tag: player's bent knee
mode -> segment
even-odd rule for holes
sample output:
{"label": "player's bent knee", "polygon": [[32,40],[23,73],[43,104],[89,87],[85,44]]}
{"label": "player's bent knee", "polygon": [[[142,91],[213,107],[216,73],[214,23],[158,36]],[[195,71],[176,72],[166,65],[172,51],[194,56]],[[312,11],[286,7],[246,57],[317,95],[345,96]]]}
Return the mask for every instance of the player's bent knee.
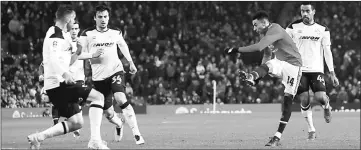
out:
{"label": "player's bent knee", "polygon": [[115,93],[114,94],[114,98],[116,101],[118,105],[122,105],[126,103],[127,101],[127,99],[125,93],[121,92],[117,92]]}

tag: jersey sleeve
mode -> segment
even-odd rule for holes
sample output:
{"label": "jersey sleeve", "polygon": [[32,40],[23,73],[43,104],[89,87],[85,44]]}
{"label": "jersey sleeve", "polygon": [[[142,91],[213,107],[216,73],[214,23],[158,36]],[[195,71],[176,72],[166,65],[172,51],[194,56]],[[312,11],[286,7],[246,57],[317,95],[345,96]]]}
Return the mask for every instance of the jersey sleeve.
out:
{"label": "jersey sleeve", "polygon": [[116,43],[118,44],[122,44],[124,39],[124,38],[121,31],[120,30],[116,31],[119,33],[116,33],[116,39],[117,39]]}
{"label": "jersey sleeve", "polygon": [[328,28],[329,27],[325,27],[325,31],[323,32],[322,43],[323,46],[330,46],[331,45],[330,32]]}
{"label": "jersey sleeve", "polygon": [[132,61],[132,58],[129,51],[129,48],[125,40],[122,35],[121,31],[120,30],[119,33],[118,32],[116,36],[117,40],[116,41],[117,45],[125,58],[129,61]]}
{"label": "jersey sleeve", "polygon": [[279,40],[283,38],[283,31],[282,33],[283,28],[278,25],[274,24],[274,27],[270,27],[267,32],[265,36],[260,40],[259,45],[261,50],[262,50],[268,46]]}

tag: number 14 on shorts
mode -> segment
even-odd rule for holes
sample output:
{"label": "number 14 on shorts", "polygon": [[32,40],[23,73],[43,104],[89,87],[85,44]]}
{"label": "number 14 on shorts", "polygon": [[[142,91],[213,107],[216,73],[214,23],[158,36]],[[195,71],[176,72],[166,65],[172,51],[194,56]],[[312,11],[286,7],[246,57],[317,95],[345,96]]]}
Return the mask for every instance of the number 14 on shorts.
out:
{"label": "number 14 on shorts", "polygon": [[294,83],[294,78],[293,78],[289,76],[288,75],[287,84],[290,84],[292,87]]}

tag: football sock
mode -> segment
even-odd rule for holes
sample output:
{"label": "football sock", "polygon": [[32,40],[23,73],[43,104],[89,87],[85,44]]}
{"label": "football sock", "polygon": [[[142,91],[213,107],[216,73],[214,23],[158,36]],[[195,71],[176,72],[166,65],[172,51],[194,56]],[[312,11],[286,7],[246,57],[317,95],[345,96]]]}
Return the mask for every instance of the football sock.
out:
{"label": "football sock", "polygon": [[60,118],[53,118],[53,122],[55,126],[58,122],[60,120],[58,119]]}
{"label": "football sock", "polygon": [[315,131],[316,131],[314,126],[313,123],[312,113],[312,109],[309,103],[306,107],[302,106],[302,103],[301,106],[301,112],[303,116],[304,116],[308,126],[308,132]]}
{"label": "football sock", "polygon": [[38,140],[42,141],[48,138],[52,138],[52,137],[61,135],[66,134],[69,130],[68,123],[67,121],[63,121],[63,122],[56,124],[55,125],[40,133],[39,132],[39,136]]}
{"label": "football sock", "polygon": [[117,136],[118,135],[120,135],[121,128],[116,127]]}
{"label": "football sock", "polygon": [[269,69],[267,65],[263,64],[261,65],[253,71],[250,73],[253,77],[253,80],[256,80],[262,78],[268,74]]}
{"label": "football sock", "polygon": [[276,136],[279,138],[281,138],[281,136],[291,116],[291,109],[293,97],[291,96],[284,96],[284,99],[282,107],[282,117],[281,117],[279,126],[277,131],[275,135]]}
{"label": "football sock", "polygon": [[120,106],[121,110],[122,108],[123,114],[124,116],[126,121],[131,129],[132,129],[133,135],[140,135],[140,133],[137,123],[137,121],[133,107],[128,103],[130,102],[127,102]]}
{"label": "football sock", "polygon": [[115,125],[116,125],[117,129],[118,128],[122,127],[123,123],[119,117],[118,117],[114,111],[113,111],[112,115],[106,118],[109,120],[110,124],[111,123]]}
{"label": "football sock", "polygon": [[90,127],[91,131],[91,140],[101,140],[100,132],[100,128],[102,119],[103,111],[103,107],[101,105],[95,104],[91,104],[89,110]]}

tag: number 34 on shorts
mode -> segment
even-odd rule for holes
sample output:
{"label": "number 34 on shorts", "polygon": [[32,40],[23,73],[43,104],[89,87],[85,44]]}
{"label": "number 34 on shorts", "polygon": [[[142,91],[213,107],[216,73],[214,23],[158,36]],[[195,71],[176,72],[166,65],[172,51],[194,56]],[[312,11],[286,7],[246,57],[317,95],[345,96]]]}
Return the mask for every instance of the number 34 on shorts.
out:
{"label": "number 34 on shorts", "polygon": [[121,75],[115,75],[117,76],[113,76],[112,80],[112,84],[116,83],[117,84],[121,84],[122,82],[122,80]]}

